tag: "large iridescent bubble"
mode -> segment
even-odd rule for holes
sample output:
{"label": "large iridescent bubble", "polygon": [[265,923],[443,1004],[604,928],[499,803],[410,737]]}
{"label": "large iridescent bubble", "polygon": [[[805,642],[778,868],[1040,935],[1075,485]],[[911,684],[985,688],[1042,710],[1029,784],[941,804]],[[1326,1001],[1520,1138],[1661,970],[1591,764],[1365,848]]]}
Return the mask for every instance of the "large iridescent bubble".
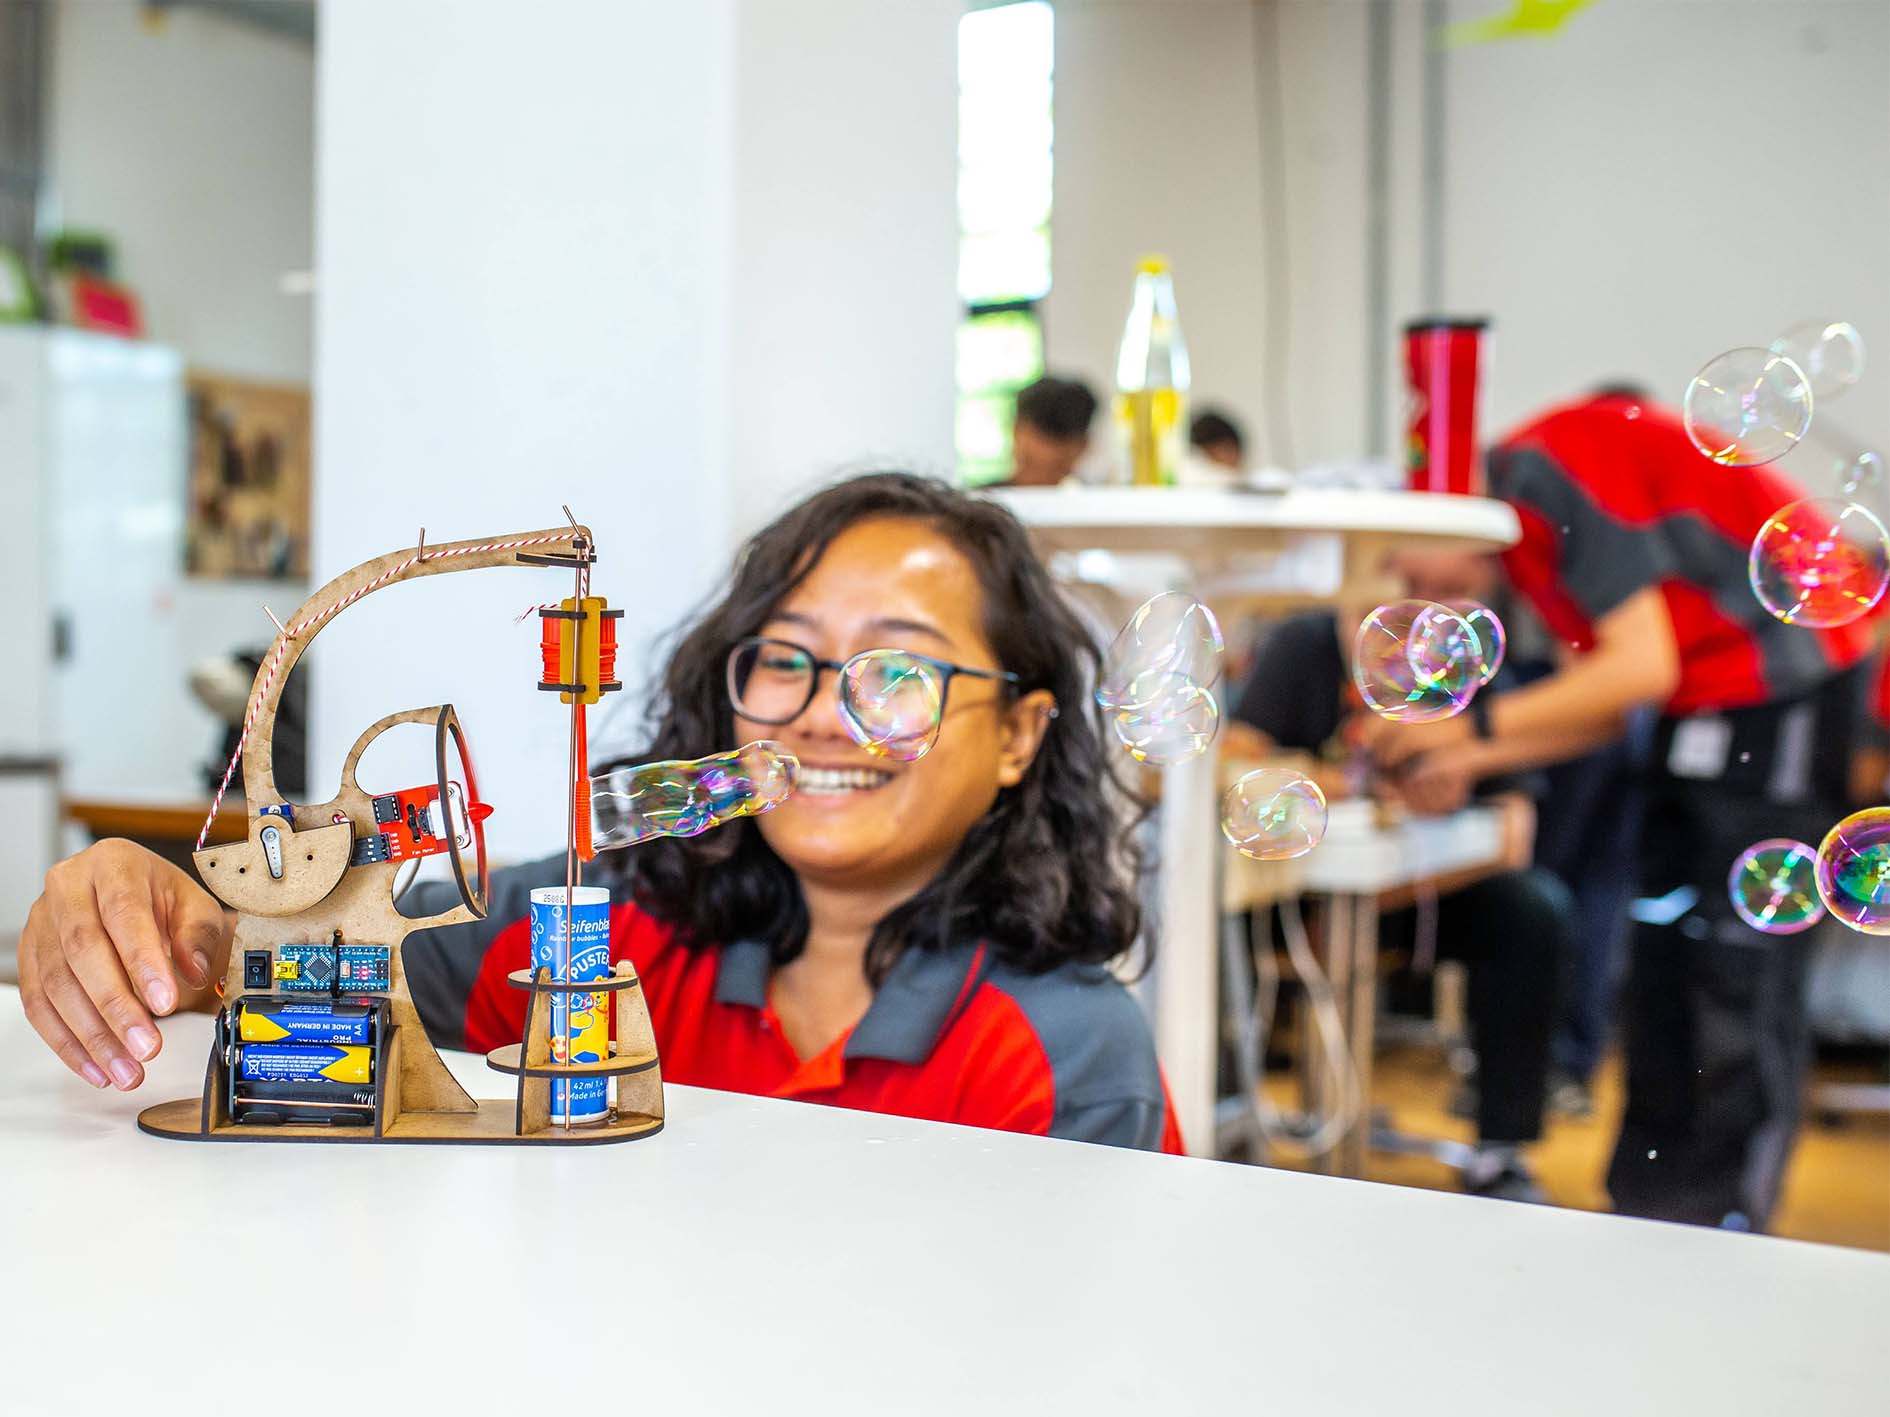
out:
{"label": "large iridescent bubble", "polygon": [[1319,786],[1303,774],[1284,768],[1262,768],[1244,775],[1224,794],[1220,824],[1224,835],[1240,853],[1256,860],[1284,860],[1306,855],[1323,840],[1328,822],[1327,802]]}
{"label": "large iridescent bubble", "polygon": [[779,743],[761,739],[733,751],[696,760],[674,760],[619,767],[592,779],[591,806],[592,844],[597,851],[620,848],[662,836],[690,837],[740,818],[767,812],[791,795],[799,779],[800,762]]}
{"label": "large iridescent bubble", "polygon": [[1094,699],[1109,713],[1118,740],[1139,761],[1162,767],[1188,760],[1206,750],[1218,730],[1220,708],[1212,687],[1220,679],[1224,649],[1220,626],[1209,608],[1184,592],[1165,592],[1144,603],[1130,618],[1105,655]]}
{"label": "large iridescent bubble", "polygon": [[1450,717],[1462,711],[1483,681],[1485,666],[1478,631],[1462,616],[1442,604],[1422,600],[1402,600],[1378,607],[1361,623],[1353,641],[1352,678],[1367,706],[1387,720],[1416,723]]}
{"label": "large iridescent bubble", "polygon": [[900,761],[914,761],[930,750],[940,731],[945,686],[941,672],[926,660],[901,650],[874,650],[851,658],[841,672],[839,690],[842,720],[850,735],[872,754]]}
{"label": "large iridescent bubble", "polygon": [[1890,807],[1871,807],[1848,816],[1831,828],[1818,848],[1815,877],[1818,894],[1832,915],[1856,931],[1877,935],[1890,935]]}
{"label": "large iridescent bubble", "polygon": [[1716,462],[1732,466],[1759,466],[1783,456],[1805,436],[1811,426],[1814,398],[1811,383],[1801,367],[1785,355],[1753,347],[1733,349],[1711,360],[1691,381],[1683,399],[1685,429],[1698,450]]}
{"label": "large iridescent bubble", "polygon": [[1810,845],[1791,839],[1777,838],[1761,841],[1746,849],[1735,861],[1728,878],[1728,896],[1735,911],[1749,926],[1769,934],[1794,934],[1812,927],[1826,913],[1816,886],[1816,853]]}
{"label": "large iridescent bubble", "polygon": [[1797,323],[1770,342],[1769,350],[1790,359],[1803,371],[1816,398],[1822,401],[1837,397],[1860,380],[1866,363],[1863,339],[1854,325],[1844,321],[1809,320]]}
{"label": "large iridescent bubble", "polygon": [[1858,503],[1816,498],[1796,501],[1772,513],[1755,536],[1748,557],[1749,581],[1756,597],[1772,615],[1787,624],[1816,628],[1838,627],[1863,617],[1880,601],[1890,580],[1890,535],[1875,515]]}

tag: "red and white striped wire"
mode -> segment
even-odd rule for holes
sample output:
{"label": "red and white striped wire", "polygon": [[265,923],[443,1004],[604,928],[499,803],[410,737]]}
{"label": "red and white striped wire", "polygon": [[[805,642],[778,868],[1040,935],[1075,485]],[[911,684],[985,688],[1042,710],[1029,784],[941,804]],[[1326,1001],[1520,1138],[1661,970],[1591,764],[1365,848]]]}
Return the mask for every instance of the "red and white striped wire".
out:
{"label": "red and white striped wire", "polygon": [[571,533],[559,533],[553,535],[441,549],[421,549],[335,603],[290,626],[277,639],[264,676],[252,693],[239,739],[196,843],[196,849],[202,851],[257,717],[261,702],[267,695],[293,638],[316,628],[352,604],[422,562],[497,551],[503,551],[568,541]]}

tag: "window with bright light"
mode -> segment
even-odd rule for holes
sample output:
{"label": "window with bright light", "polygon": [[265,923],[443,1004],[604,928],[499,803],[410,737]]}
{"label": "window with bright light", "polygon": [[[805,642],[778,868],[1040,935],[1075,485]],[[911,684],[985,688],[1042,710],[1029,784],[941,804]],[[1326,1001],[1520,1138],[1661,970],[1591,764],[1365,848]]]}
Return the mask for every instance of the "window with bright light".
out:
{"label": "window with bright light", "polygon": [[976,485],[1009,475],[1011,426],[1016,391],[1043,375],[1044,361],[1040,302],[1051,286],[1049,222],[1052,196],[1052,142],[1053,16],[1047,0],[1030,0],[974,10],[959,25],[958,200],[960,232],[958,289],[966,311],[957,336],[957,459],[962,480]]}

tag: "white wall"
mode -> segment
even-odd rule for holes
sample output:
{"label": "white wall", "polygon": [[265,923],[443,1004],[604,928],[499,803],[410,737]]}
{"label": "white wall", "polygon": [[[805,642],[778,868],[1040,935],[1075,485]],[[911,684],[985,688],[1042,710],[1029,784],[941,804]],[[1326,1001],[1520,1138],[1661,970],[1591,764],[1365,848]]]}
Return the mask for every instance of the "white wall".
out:
{"label": "white wall", "polygon": [[738,10],[733,244],[726,301],[731,357],[730,464],[736,479],[735,533],[745,534],[837,469],[898,467],[950,477],[953,473],[953,331],[960,314],[954,283],[957,253],[955,109],[957,0],[750,0]]}
{"label": "white wall", "polygon": [[[310,267],[313,238],[314,53],[307,45],[193,10],[158,16],[131,0],[63,0],[53,26],[47,152],[49,224],[100,230],[116,242],[119,275],[138,294],[149,338],[179,353],[185,365],[263,381],[307,384],[312,364],[310,300],[280,291],[281,274]],[[213,756],[223,729],[183,688],[190,664],[240,646],[265,646],[273,635],[262,604],[284,615],[307,593],[301,582],[208,580],[176,574],[151,612],[165,624],[164,653],[149,664],[167,711],[148,719],[143,754],[135,765],[113,762],[104,782],[75,780],[90,790],[187,799],[196,794],[197,766]],[[96,595],[75,608],[77,635],[93,641],[115,633],[112,605],[125,594],[108,562],[94,567]],[[183,506],[181,447],[176,448],[179,516]]]}
{"label": "white wall", "polygon": [[[1847,427],[1880,449],[1890,442],[1890,272],[1882,233],[1890,227],[1890,8],[1871,0],[1615,0],[1579,12],[1558,35],[1474,46],[1446,53],[1443,309],[1495,316],[1485,429],[1494,434],[1541,405],[1611,375],[1637,376],[1674,401],[1700,363],[1733,343],[1762,343],[1794,319],[1827,314],[1855,321],[1878,352],[1864,385],[1826,408],[1821,432]],[[1284,83],[1290,348],[1282,368],[1267,367],[1255,7],[1235,0],[1061,0],[1057,5],[1055,283],[1046,311],[1050,362],[1107,386],[1136,253],[1153,248],[1171,255],[1199,401],[1226,402],[1247,419],[1259,451],[1273,454],[1264,415],[1269,387],[1289,401],[1296,463],[1355,457],[1367,450],[1367,6],[1280,0],[1274,8]],[[1396,328],[1425,309],[1420,287],[1423,6],[1392,4],[1389,433],[1401,414]],[[1497,0],[1453,0],[1449,19],[1493,13]],[[1793,460],[1808,477],[1825,469],[1822,453]]]}
{"label": "white wall", "polygon": [[1450,163],[1446,217],[1446,289],[1454,308],[1494,312],[1499,324],[1485,411],[1496,429],[1587,382],[1618,373],[1641,379],[1672,401],[1706,359],[1733,345],[1763,343],[1795,320],[1817,316],[1851,319],[1875,352],[1864,381],[1821,415],[1883,449],[1890,443],[1890,146],[1890,8],[1876,0],[1715,0],[1711,3],[1599,4],[1575,17],[1552,42],[1489,45],[1456,51],[1448,58]]}
{"label": "white wall", "polygon": [[310,46],[195,10],[155,16],[134,0],[63,0],[55,16],[47,160],[53,224],[101,230],[116,242],[119,274],[139,295],[149,338],[181,350],[188,364],[266,381],[307,382],[311,365],[309,300],[280,292],[280,275],[308,269],[312,249],[314,56]]}
{"label": "white wall", "polygon": [[[323,6],[320,58],[316,558],[322,576],[411,541],[422,523],[433,541],[556,524],[564,501],[598,533],[597,591],[627,609],[618,669],[627,687],[593,737],[622,742],[656,662],[653,646],[725,573],[733,540],[829,465],[883,452],[950,465],[954,253],[952,229],[954,4],[816,0],[782,14],[760,1],[578,0],[522,13],[502,0],[458,4],[448,24],[433,3],[336,0]],[[536,623],[510,623],[529,604],[568,593],[550,572],[491,571],[387,591],[350,610],[316,645],[314,775],[325,784],[355,733],[385,712],[449,700],[459,708],[496,813],[489,828],[495,852],[516,858],[562,840],[563,719],[536,690]]]}

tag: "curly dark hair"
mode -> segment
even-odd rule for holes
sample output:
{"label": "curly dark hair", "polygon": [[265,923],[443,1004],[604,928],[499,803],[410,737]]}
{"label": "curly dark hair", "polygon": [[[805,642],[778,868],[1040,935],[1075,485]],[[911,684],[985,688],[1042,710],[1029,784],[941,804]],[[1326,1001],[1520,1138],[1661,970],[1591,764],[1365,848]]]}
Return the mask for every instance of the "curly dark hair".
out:
{"label": "curly dark hair", "polygon": [[[865,956],[868,978],[877,986],[904,951],[984,939],[1005,963],[1035,974],[1072,961],[1109,962],[1136,944],[1142,919],[1136,890],[1145,861],[1134,831],[1149,808],[1119,773],[1123,756],[1107,743],[1090,695],[1099,656],[1095,641],[1058,592],[1018,521],[1005,509],[940,482],[897,471],[855,477],[819,491],[752,536],[737,556],[730,582],[718,601],[683,630],[649,710],[647,747],[617,762],[697,758],[735,745],[724,667],[732,644],[756,632],[840,533],[864,519],[918,520],[938,530],[969,559],[983,588],[985,632],[1000,666],[1021,676],[1021,692],[1048,688],[1060,708],[1034,761],[1017,785],[1004,789],[933,882],[878,922]],[[653,840],[615,859],[641,909],[677,927],[682,940],[698,948],[744,938],[768,942],[776,965],[794,959],[805,945],[809,917],[797,879],[748,819],[697,837]]]}

